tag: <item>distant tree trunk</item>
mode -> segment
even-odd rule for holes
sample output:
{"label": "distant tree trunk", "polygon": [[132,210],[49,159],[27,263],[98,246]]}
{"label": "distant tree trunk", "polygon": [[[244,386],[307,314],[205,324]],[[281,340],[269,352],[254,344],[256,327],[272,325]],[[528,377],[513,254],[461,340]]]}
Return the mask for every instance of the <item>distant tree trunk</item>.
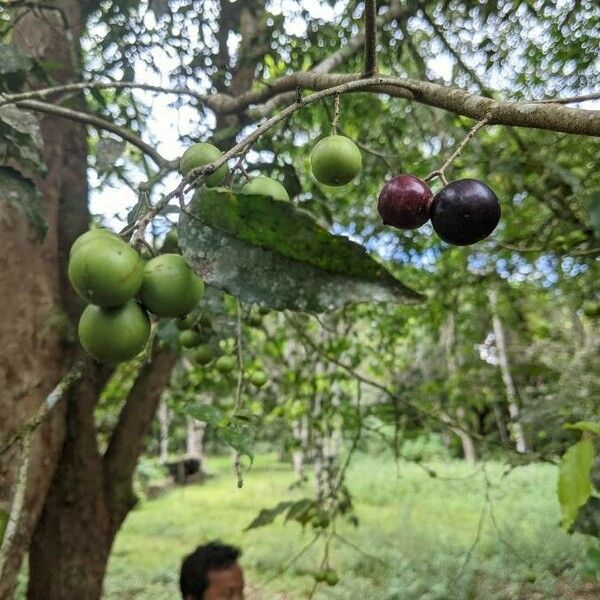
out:
{"label": "distant tree trunk", "polygon": [[186,441],[186,447],[187,455],[200,460],[201,465],[203,465],[204,457],[204,443],[203,445],[206,426],[206,422],[199,421],[188,416],[187,418]]}
{"label": "distant tree trunk", "polygon": [[516,387],[511,373],[503,324],[499,315],[497,304],[497,289],[493,286],[488,289],[488,296],[492,317],[496,348],[498,353],[498,357],[499,365],[507,399],[509,414],[511,418],[511,427],[514,438],[517,451],[524,454],[527,450],[527,446],[522,426],[519,419],[518,395]]}
{"label": "distant tree trunk", "polygon": [[509,440],[508,433],[502,412],[498,403],[494,401],[492,404],[492,408],[498,429],[499,434],[501,442],[505,445]]}
{"label": "distant tree trunk", "polygon": [[169,451],[169,431],[172,415],[171,417],[171,412],[167,404],[164,399],[161,399],[158,410],[159,427],[160,431],[159,436],[160,459],[161,463],[167,463]]}
{"label": "distant tree trunk", "polygon": [[[472,437],[468,432],[466,418],[466,412],[464,407],[460,406],[455,411],[455,423],[457,426],[450,425],[451,430],[459,437],[462,447],[464,459],[470,463],[474,463],[477,458],[476,446]],[[458,371],[458,367],[455,352],[455,318],[453,313],[449,313],[447,320],[441,332],[442,341],[445,349],[447,370],[449,378],[454,378]],[[447,416],[445,420],[451,423],[452,419]]]}
{"label": "distant tree trunk", "polygon": [[293,433],[299,445],[292,453],[292,462],[294,474],[297,480],[300,481],[304,479],[304,470],[306,455],[308,449],[309,435],[308,420],[306,416],[305,416],[293,423]]}

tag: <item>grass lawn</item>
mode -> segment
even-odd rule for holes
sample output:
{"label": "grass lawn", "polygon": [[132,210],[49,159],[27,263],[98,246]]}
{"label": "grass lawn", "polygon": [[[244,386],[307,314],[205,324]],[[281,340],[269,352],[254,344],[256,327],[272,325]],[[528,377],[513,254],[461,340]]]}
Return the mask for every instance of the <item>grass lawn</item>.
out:
{"label": "grass lawn", "polygon": [[[321,586],[315,597],[322,599],[401,600],[424,599],[593,598],[574,590],[581,589],[578,574],[588,543],[582,536],[568,536],[558,527],[559,513],[555,490],[557,470],[549,464],[529,465],[503,476],[504,467],[497,463],[484,464],[490,485],[487,503],[484,466],[471,467],[460,462],[428,463],[438,474],[432,479],[418,464],[400,463],[398,471],[390,458],[357,456],[349,472],[349,488],[354,491],[359,528],[343,522],[337,529],[352,545],[334,542],[331,562],[342,578],[336,587]],[[105,599],[138,598],[148,600],[177,598],[178,570],[182,556],[198,544],[216,538],[242,546],[244,553],[242,561],[253,600],[306,598],[313,581],[307,571],[317,567],[324,547],[320,539],[281,576],[278,571],[313,538],[312,530],[302,531],[297,523],[282,524],[280,518],[275,524],[243,533],[244,528],[262,507],[271,507],[281,501],[310,495],[313,488],[289,491],[293,478],[289,465],[278,464],[272,456],[260,456],[245,477],[244,488],[238,490],[229,459],[215,458],[209,461],[209,470],[216,475],[204,484],[175,489],[159,499],[145,502],[129,515],[116,541],[105,584]]]}

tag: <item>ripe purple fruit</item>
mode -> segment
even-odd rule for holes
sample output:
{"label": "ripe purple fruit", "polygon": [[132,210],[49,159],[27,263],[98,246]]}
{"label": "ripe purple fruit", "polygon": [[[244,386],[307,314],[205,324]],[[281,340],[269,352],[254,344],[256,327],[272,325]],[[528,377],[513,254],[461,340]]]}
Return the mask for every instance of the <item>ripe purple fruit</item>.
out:
{"label": "ripe purple fruit", "polygon": [[493,232],[499,222],[501,214],[500,204],[496,195],[487,185],[480,181],[472,179],[462,179],[450,183],[434,196],[431,206],[430,214],[433,227],[438,236],[444,241],[450,244],[462,246],[473,244],[486,238]]}
{"label": "ripe purple fruit", "polygon": [[400,229],[414,229],[419,227],[429,220],[429,210],[432,199],[432,193],[428,185],[420,179],[411,175],[399,175],[387,182],[382,189],[379,195],[377,209],[384,223]]}

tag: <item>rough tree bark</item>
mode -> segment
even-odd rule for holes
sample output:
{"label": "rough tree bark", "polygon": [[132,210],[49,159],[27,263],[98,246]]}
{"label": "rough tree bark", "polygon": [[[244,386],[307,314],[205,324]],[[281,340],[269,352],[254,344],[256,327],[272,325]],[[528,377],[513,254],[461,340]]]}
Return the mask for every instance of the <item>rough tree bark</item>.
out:
{"label": "rough tree bark", "polygon": [[144,438],[154,417],[161,394],[169,378],[175,358],[169,353],[155,353],[152,362],[143,367],[123,407],[106,452],[102,456],[97,444],[94,420],[95,385],[87,392],[68,402],[67,433],[60,460],[41,516],[31,542],[28,596],[31,600],[65,600],[75,598],[100,599],[106,566],[114,538],[126,516],[137,501],[132,488],[132,475],[143,448]]}
{"label": "rough tree bark", "polygon": [[[63,120],[43,119],[44,158],[48,168],[47,177],[35,183],[43,195],[44,215],[48,224],[48,233],[42,244],[35,241],[27,224],[8,202],[0,202],[0,254],[7,258],[0,272],[0,295],[3,300],[3,317],[0,321],[0,411],[4,417],[0,420],[0,439],[3,440],[20,429],[25,421],[31,417],[68,368],[75,351],[72,324],[79,307],[65,277],[67,251],[72,241],[88,225],[85,128]],[[61,402],[33,435],[23,510],[9,556],[0,579],[0,598],[10,598],[21,561],[43,504],[58,457],[64,434],[65,403]],[[22,17],[14,32],[13,43],[37,58],[63,65],[52,74],[57,82],[64,83],[81,78],[57,11],[41,11]],[[12,494],[17,453],[10,453],[0,465],[0,479],[4,482],[0,492],[0,501],[8,503]],[[82,25],[76,0],[61,0],[55,4],[67,15],[73,37],[79,36]],[[100,377],[100,371],[92,367],[91,378]],[[80,394],[76,385],[70,394]]]}
{"label": "rough tree bark", "polygon": [[502,378],[504,384],[509,413],[511,420],[511,427],[517,451],[524,454],[527,450],[527,445],[522,426],[519,419],[519,399],[510,368],[505,334],[503,324],[498,311],[498,296],[496,288],[492,286],[488,290],[488,296],[492,318],[493,327],[495,338],[495,343],[498,354],[498,360]]}

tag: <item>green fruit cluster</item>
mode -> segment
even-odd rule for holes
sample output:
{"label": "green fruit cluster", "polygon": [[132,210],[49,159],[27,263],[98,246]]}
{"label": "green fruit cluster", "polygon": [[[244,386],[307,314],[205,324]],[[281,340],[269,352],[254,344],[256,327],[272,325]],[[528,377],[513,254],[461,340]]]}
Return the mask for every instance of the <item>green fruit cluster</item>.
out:
{"label": "green fruit cluster", "polygon": [[89,303],[81,315],[78,330],[80,342],[87,352],[101,362],[116,363],[132,359],[144,349],[150,336],[150,321],[147,310],[159,317],[173,317],[186,315],[199,301],[203,293],[203,282],[191,269],[183,257],[177,254],[164,254],[144,262],[137,252],[117,236],[108,230],[97,228],[82,234],[71,246],[68,269],[68,277],[73,287],[80,297]]}

